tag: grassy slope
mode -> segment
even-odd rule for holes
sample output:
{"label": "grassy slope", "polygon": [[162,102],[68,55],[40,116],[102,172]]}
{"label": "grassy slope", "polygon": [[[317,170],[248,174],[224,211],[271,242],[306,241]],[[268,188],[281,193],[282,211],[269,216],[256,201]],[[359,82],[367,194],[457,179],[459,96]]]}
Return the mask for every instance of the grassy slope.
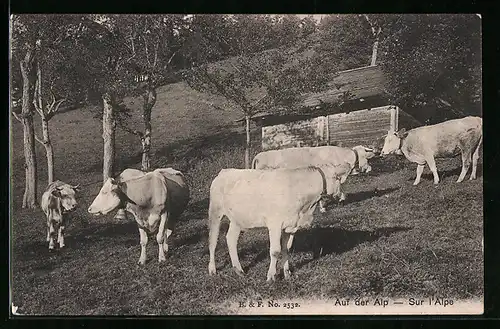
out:
{"label": "grassy slope", "polygon": [[[290,282],[264,283],[269,261],[267,232],[263,229],[245,232],[240,238],[239,251],[241,261],[248,274],[244,279],[232,274],[224,236],[227,225],[222,227],[216,257],[219,275],[209,278],[207,271],[208,261],[206,219],[209,184],[222,167],[243,167],[243,138],[240,128],[231,124],[240,114],[234,111],[222,112],[209,108],[205,101],[221,101],[191,91],[181,83],[161,88],[153,115],[153,166],[174,166],[185,172],[192,190],[192,200],[172,238],[167,263],[157,264],[157,247],[154,239],[150,239],[147,265],[142,268],[136,265],[140,249],[137,229],[133,220],[117,222],[111,216],[89,217],[85,210],[100,188],[102,153],[101,126],[89,111],[75,111],[59,114],[51,122],[56,158],[56,177],[68,182],[85,184],[80,199],[81,206],[67,227],[67,248],[49,255],[45,239],[44,217],[40,210],[20,210],[23,188],[22,127],[15,121],[13,125],[12,233],[13,265],[13,302],[23,314],[184,314],[219,313],[223,301],[250,298],[271,298],[365,296],[437,296],[460,298],[483,296],[483,256],[481,250],[482,224],[482,175],[475,181],[455,185],[460,159],[437,160],[444,181],[437,187],[433,186],[429,176],[417,187],[410,186],[416,167],[399,158],[374,161],[372,175],[351,177],[346,184],[351,202],[332,209],[324,215],[317,214],[315,228],[297,235],[292,256],[295,275]],[[134,136],[120,132],[117,137],[118,169],[140,166],[140,144]],[[43,148],[36,146],[40,162],[40,190],[45,186],[45,169]],[[258,151],[259,140],[255,137],[254,152]]]}

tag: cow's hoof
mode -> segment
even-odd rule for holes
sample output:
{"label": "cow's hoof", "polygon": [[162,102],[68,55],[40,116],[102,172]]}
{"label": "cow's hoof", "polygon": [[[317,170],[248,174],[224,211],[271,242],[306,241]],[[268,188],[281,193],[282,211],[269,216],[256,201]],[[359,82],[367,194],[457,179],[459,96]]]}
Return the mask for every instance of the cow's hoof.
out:
{"label": "cow's hoof", "polygon": [[319,211],[320,209],[320,213],[326,213],[326,209],[324,208],[320,208]]}
{"label": "cow's hoof", "polygon": [[289,280],[291,277],[291,271],[289,270],[284,270],[284,278],[285,280]]}
{"label": "cow's hoof", "polygon": [[239,276],[242,277],[246,276],[245,275],[245,274],[242,269],[240,269],[233,267],[234,272]]}
{"label": "cow's hoof", "polygon": [[142,260],[141,258],[138,262],[138,265],[142,266],[145,265],[146,261],[147,260]]}
{"label": "cow's hoof", "polygon": [[275,276],[271,276],[273,277],[268,277],[266,281],[269,282],[274,282],[275,280]]}
{"label": "cow's hoof", "polygon": [[215,264],[209,264],[208,269],[209,275],[215,275],[216,273],[216,269]]}

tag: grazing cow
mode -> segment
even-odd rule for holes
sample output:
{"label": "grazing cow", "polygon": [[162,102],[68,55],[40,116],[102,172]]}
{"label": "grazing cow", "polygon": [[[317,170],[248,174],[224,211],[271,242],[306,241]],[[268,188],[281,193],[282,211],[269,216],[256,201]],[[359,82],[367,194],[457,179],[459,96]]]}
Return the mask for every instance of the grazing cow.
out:
{"label": "grazing cow", "polygon": [[57,231],[57,241],[61,249],[65,246],[64,241],[65,218],[67,213],[75,210],[78,204],[76,198],[76,191],[78,191],[78,185],[74,186],[58,180],[48,185],[42,196],[41,203],[41,207],[47,218],[47,242],[49,242],[49,250],[54,250],[55,241],[54,243],[55,237]]}
{"label": "grazing cow", "polygon": [[148,240],[148,235],[156,234],[156,239],[159,249],[158,262],[166,261],[165,253],[169,251],[167,240],[173,231],[175,223],[189,202],[189,190],[182,173],[171,168],[161,168],[141,175],[132,173],[132,178],[124,180],[121,174],[121,180],[110,178],[105,182],[99,193],[87,211],[93,215],[106,214],[118,208],[124,208],[129,212],[133,214],[138,225],[140,237],[141,251],[139,264],[143,265],[146,261],[146,247]]}
{"label": "grazing cow", "polygon": [[482,141],[482,118],[478,117],[469,116],[459,119],[449,120],[438,124],[420,127],[407,131],[403,128],[399,132],[389,131],[385,139],[384,146],[380,155],[384,155],[395,153],[400,150],[410,162],[418,163],[416,177],[413,185],[418,185],[426,162],[433,174],[434,184],[439,184],[439,178],[434,157],[452,157],[461,153],[462,157],[462,170],[456,182],[462,182],[469,169],[472,156],[472,172],[469,180],[476,179],[477,164],[479,156],[479,151]]}
{"label": "grazing cow", "polygon": [[[357,169],[361,172],[367,173],[371,171],[371,167],[367,161],[375,156],[375,150],[362,146],[357,146],[352,148],[348,148],[336,146],[321,146],[319,147],[310,147],[290,148],[278,150],[273,150],[262,152],[256,155],[252,163],[252,168],[257,169],[272,169],[281,168],[294,169],[312,166],[320,166],[328,164],[338,165],[344,163],[350,164],[349,170],[341,174],[342,185],[350,174],[356,174],[355,170]],[[326,212],[323,202],[320,202],[320,212]],[[346,198],[344,193],[341,193],[339,198],[341,202]]]}
{"label": "grazing cow", "polygon": [[337,196],[340,192],[340,175],[348,164],[335,166],[329,165],[296,169],[259,170],[247,169],[222,169],[212,183],[210,189],[209,220],[209,247],[210,259],[208,268],[210,276],[216,273],[214,254],[218,238],[221,219],[225,216],[229,219],[230,223],[226,236],[229,253],[233,267],[237,274],[243,275],[243,270],[239,261],[237,251],[237,243],[241,231],[252,228],[267,227],[269,232],[271,261],[267,276],[268,281],[275,280],[277,258],[282,251],[285,261],[283,269],[286,280],[290,277],[288,250],[292,244],[294,235],[298,229],[310,227],[313,219],[313,213],[320,199],[329,196]]}

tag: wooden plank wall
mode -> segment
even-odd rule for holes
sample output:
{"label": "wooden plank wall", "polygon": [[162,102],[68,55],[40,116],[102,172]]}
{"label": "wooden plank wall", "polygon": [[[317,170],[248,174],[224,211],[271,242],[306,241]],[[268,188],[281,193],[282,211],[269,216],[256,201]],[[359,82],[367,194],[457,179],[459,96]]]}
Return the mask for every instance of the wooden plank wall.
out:
{"label": "wooden plank wall", "polygon": [[297,121],[271,126],[262,127],[262,150],[279,149],[283,148],[309,146],[326,145],[327,135],[326,123],[327,121],[325,117],[317,117],[310,119]]}
{"label": "wooden plank wall", "polygon": [[362,110],[348,113],[342,113],[328,116],[329,128],[329,144],[350,147],[362,144],[369,146],[377,139],[384,135],[395,123],[391,121],[391,106],[385,106],[372,109]]}
{"label": "wooden plank wall", "polygon": [[[397,130],[402,122],[405,126],[409,126],[408,116],[402,111],[392,106],[384,106],[347,113],[342,113],[318,117],[310,119],[291,122],[272,126],[262,127],[262,149],[265,150],[307,146],[336,145],[351,147],[358,145],[372,146],[378,143],[378,141],[386,135],[388,130],[392,128]],[[413,127],[419,124],[412,122]],[[402,115],[404,119],[401,123]]]}

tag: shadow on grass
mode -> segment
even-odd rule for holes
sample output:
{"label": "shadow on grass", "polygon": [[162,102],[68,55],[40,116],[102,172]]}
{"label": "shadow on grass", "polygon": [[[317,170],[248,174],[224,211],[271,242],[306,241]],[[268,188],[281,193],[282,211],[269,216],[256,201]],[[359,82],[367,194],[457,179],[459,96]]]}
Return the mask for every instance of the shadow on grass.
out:
{"label": "shadow on grass", "polygon": [[[373,231],[362,231],[358,230],[352,231],[329,227],[325,228],[316,227],[311,229],[297,232],[295,236],[291,250],[292,263],[294,268],[299,268],[316,259],[329,254],[338,254],[346,252],[363,243],[376,241],[382,237],[390,236],[395,233],[411,230],[411,227],[398,227],[380,228]],[[266,245],[260,244],[244,251],[245,255],[253,252],[258,254],[246,268],[244,268],[245,272],[250,268],[254,267],[258,263],[269,258],[269,247],[266,240]],[[312,258],[304,260],[298,263],[293,262],[293,253],[302,252],[312,253]]]}
{"label": "shadow on grass", "polygon": [[346,194],[346,200],[343,201],[343,204],[349,204],[351,203],[363,201],[371,198],[376,197],[382,196],[393,192],[400,189],[400,187],[393,187],[395,188],[380,189],[382,190],[376,189],[369,191],[364,191]]}
{"label": "shadow on grass", "polygon": [[[244,146],[245,134],[234,130],[234,128],[227,128],[214,134],[209,134],[185,139],[172,142],[158,149],[151,157],[153,161],[152,166],[153,168],[169,166],[169,163],[177,162],[177,160],[182,159],[182,166],[175,168],[181,171],[186,172],[194,165],[194,161],[203,156],[209,156],[211,149],[219,147]],[[116,159],[116,174],[127,168],[135,168],[140,169],[140,165],[142,157],[141,151],[131,156]],[[96,172],[102,170],[102,161],[93,164],[87,168],[86,172]],[[252,139],[255,145],[257,135],[260,131],[255,130],[251,133],[256,136]]]}
{"label": "shadow on grass", "polygon": [[[454,177],[455,179],[456,180],[460,174],[462,169],[462,168],[461,164],[460,166],[452,169],[446,170],[440,170],[438,165],[438,174],[441,181],[445,178],[450,177]],[[422,180],[426,180],[433,181],[433,176],[432,172],[427,172],[422,174],[421,178]],[[477,168],[476,177],[477,178],[481,177],[483,172],[482,164],[478,164]],[[472,171],[472,165],[471,165],[464,179],[464,181],[469,179],[470,175]],[[414,181],[416,177],[416,174],[410,178],[406,181]],[[426,168],[428,171],[428,168],[426,164]]]}

